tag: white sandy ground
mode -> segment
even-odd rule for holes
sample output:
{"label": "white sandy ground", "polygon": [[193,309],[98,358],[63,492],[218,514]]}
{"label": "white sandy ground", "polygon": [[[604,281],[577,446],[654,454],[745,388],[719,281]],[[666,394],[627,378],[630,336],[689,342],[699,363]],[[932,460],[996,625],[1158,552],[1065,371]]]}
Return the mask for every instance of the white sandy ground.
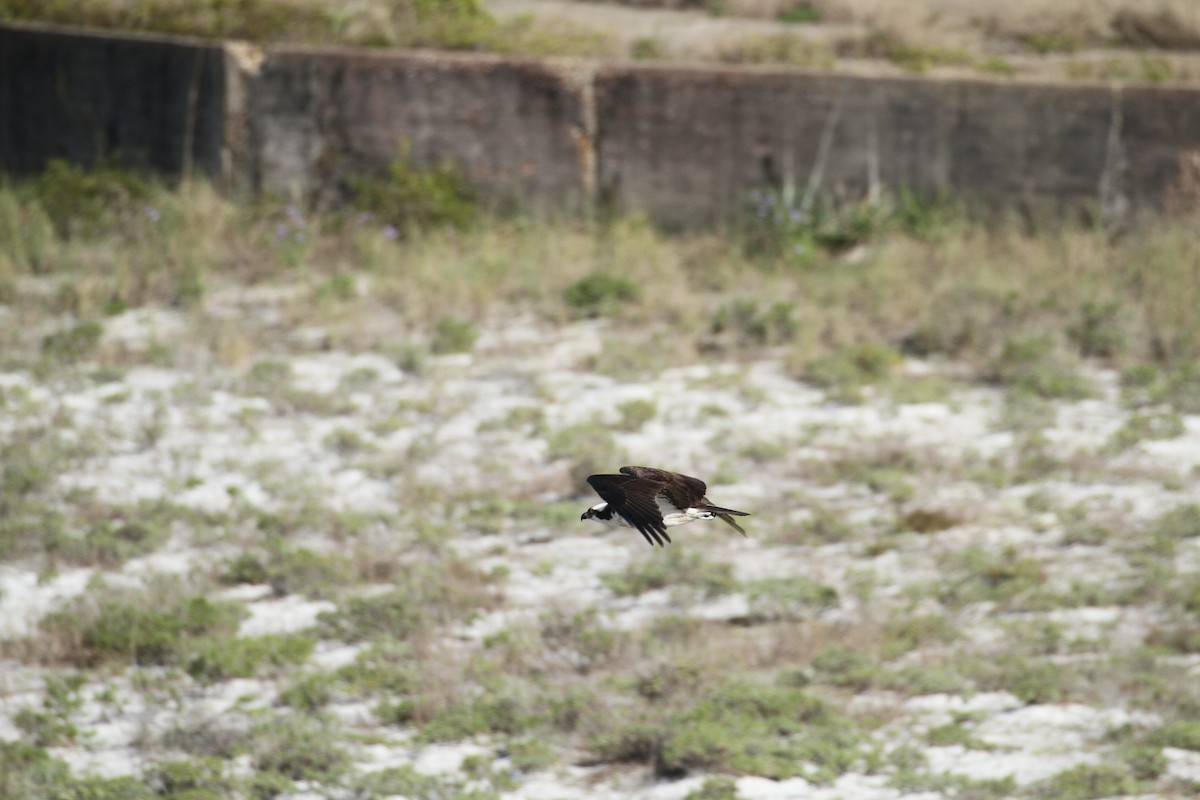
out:
{"label": "white sandy ground", "polygon": [[[434,358],[424,374],[409,375],[380,353],[281,353],[272,357],[290,364],[295,388],[340,396],[349,411],[331,416],[290,408],[278,398],[245,392],[237,372],[200,364],[194,369],[135,366],[110,383],[38,378],[23,372],[0,373],[11,413],[19,399],[24,415],[0,415],[0,436],[33,419],[55,420],[66,435],[95,438],[95,445],[58,480],[116,505],[162,498],[200,510],[221,511],[243,503],[269,511],[308,498],[333,511],[393,511],[406,497],[394,478],[363,467],[369,460],[411,465],[410,479],[447,487],[489,489],[510,485],[554,503],[570,493],[562,463],[547,460],[545,440],[527,428],[488,427],[515,408],[538,408],[548,429],[589,422],[615,423],[615,406],[634,398],[654,401],[657,415],[637,432],[615,432],[623,463],[652,463],[707,476],[719,462],[738,465],[736,481],[710,487],[714,501],[736,508],[767,508],[796,522],[811,512],[779,500],[790,492],[818,500],[848,519],[871,520],[887,510],[859,485],[816,486],[803,472],[806,462],[879,449],[909,449],[938,464],[1006,456],[1014,436],[996,426],[1002,399],[998,389],[964,387],[945,402],[898,406],[880,396],[859,405],[841,405],[787,374],[779,360],[687,366],[644,382],[624,383],[579,369],[608,327],[592,320],[552,329],[526,318],[488,326],[474,355]],[[938,556],[973,544],[1014,547],[1049,562],[1055,583],[1091,579],[1102,569],[1124,570],[1108,547],[1061,547],[1061,525],[1024,508],[1033,490],[1064,504],[1098,501],[1130,526],[1200,497],[1200,418],[1188,417],[1184,436],[1139,444],[1120,458],[1129,477],[1114,483],[1076,483],[1060,478],[1000,491],[958,477],[917,487],[912,507],[968,510],[964,523],[872,555],[850,542],[814,546],[777,545],[758,537],[740,539],[701,525],[679,531],[675,544],[733,564],[737,578],[805,577],[837,588],[842,604],[823,613],[850,619],[867,612],[853,590],[856,575],[873,572],[877,586],[872,603],[887,603],[938,577]],[[667,590],[621,599],[605,588],[599,576],[663,553],[649,550],[637,535],[573,521],[561,529],[506,521],[493,536],[465,533],[452,544],[485,567],[510,570],[502,607],[445,632],[448,639],[473,642],[549,608],[598,609],[612,626],[633,629],[668,611],[721,620],[745,616],[749,600],[742,593],[682,606]],[[932,695],[906,700],[879,735],[891,746],[912,742],[959,711],[972,713],[974,735],[992,748],[926,747],[931,771],[1032,783],[1078,764],[1098,761],[1097,741],[1118,724],[1153,725],[1157,720],[1114,705],[1024,705],[1009,694],[986,693],[969,696]],[[86,733],[75,746],[54,748],[78,773],[129,775],[170,754],[138,745],[182,720],[220,720],[226,713],[270,706],[280,687],[273,678],[221,682],[164,702],[135,688],[126,673],[89,685],[75,724]],[[704,776],[656,782],[643,770],[564,766],[524,776],[504,798],[635,798],[677,800],[702,785]],[[377,725],[366,702],[335,702],[328,711],[341,725],[373,736],[355,752],[361,770],[408,763],[429,774],[455,773],[466,756],[495,754],[486,742],[417,746],[404,731]],[[34,632],[39,619],[88,587],[101,571],[75,568],[43,576],[20,562],[0,565],[0,637],[13,640]],[[1057,404],[1057,422],[1045,435],[1064,453],[1095,450],[1126,420],[1112,373],[1095,372],[1098,399]],[[885,800],[900,797],[941,798],[940,792],[908,794],[887,785],[887,775],[851,774],[828,786],[741,776],[737,792],[746,799]],[[246,605],[240,635],[286,633],[310,627],[333,603],[295,595],[275,596],[269,587],[238,586],[220,596]],[[102,575],[111,584],[208,569],[237,552],[230,544],[172,538],[160,550]],[[1065,635],[1137,643],[1153,621],[1137,608],[1081,608],[1049,613]],[[106,323],[106,343],[131,353],[188,335],[189,321],[172,310],[131,311]],[[0,665],[0,739],[20,738],[12,715],[39,702],[45,669],[10,662]],[[352,662],[359,647],[323,641],[307,666],[329,671]],[[1181,780],[1200,781],[1200,752],[1167,750],[1168,772]],[[982,613],[966,639],[986,644],[1004,636],[1003,620]],[[760,464],[738,460],[739,449],[761,442],[783,443],[779,456]],[[1180,545],[1177,567],[1200,572],[1200,541]],[[344,452],[329,443],[339,432],[352,434],[366,452]],[[279,295],[238,298],[238,303],[269,310]],[[910,362],[912,373],[936,372],[943,364]],[[347,388],[347,375],[371,373],[366,385]],[[215,314],[234,301],[220,296],[210,301]],[[323,797],[313,788],[291,798]],[[107,688],[118,700],[96,698]]]}

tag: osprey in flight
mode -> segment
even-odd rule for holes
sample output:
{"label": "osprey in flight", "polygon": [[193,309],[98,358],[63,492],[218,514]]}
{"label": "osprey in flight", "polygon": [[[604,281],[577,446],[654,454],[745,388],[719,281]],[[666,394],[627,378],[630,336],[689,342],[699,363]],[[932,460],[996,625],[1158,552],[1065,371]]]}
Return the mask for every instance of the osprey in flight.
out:
{"label": "osprey in flight", "polygon": [[671,541],[666,528],[699,520],[719,518],[744,536],[745,532],[732,517],[750,515],[745,512],[714,506],[705,497],[707,486],[701,479],[652,467],[626,466],[620,469],[621,474],[599,474],[588,477],[587,481],[604,501],[591,507],[581,515],[581,520],[593,519],[606,524],[636,528],[652,545]]}

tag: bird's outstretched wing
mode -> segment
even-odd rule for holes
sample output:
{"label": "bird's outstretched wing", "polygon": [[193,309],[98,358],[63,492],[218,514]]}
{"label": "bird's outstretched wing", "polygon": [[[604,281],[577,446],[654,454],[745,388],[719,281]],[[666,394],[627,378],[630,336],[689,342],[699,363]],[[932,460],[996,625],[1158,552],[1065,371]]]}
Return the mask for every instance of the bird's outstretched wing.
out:
{"label": "bird's outstretched wing", "polygon": [[639,531],[651,545],[663,545],[671,540],[666,530],[661,511],[658,505],[657,496],[664,486],[662,482],[626,474],[616,475],[597,474],[587,478],[588,482],[602,499],[606,501],[612,511],[619,514]]}
{"label": "bird's outstretched wing", "polygon": [[647,480],[663,483],[663,490],[669,499],[678,507],[682,509],[695,506],[704,499],[707,489],[703,480],[690,476],[657,468],[640,466],[625,466],[620,468],[621,473]]}
{"label": "bird's outstretched wing", "polygon": [[657,468],[640,466],[623,466],[619,472],[642,479],[659,481],[663,483],[662,491],[673,504],[682,509],[691,507],[711,512],[742,535],[747,536],[746,531],[731,517],[750,515],[745,512],[719,507],[711,504],[706,497],[707,486],[703,480],[693,477]]}

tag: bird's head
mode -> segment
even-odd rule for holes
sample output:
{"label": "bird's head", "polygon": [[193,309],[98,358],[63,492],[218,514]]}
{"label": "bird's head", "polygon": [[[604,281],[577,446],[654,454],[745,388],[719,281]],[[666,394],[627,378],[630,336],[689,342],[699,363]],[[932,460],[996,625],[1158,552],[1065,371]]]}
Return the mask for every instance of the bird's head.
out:
{"label": "bird's head", "polygon": [[580,520],[595,519],[602,521],[609,519],[612,515],[601,513],[606,511],[608,507],[608,502],[602,502],[588,508],[581,516]]}

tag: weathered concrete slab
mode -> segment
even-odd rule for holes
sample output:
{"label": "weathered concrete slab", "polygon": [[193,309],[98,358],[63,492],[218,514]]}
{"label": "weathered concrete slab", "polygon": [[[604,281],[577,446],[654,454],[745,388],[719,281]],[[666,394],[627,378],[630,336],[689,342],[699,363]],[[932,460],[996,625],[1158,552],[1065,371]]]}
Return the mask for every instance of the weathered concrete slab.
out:
{"label": "weathered concrete slab", "polygon": [[224,131],[223,98],[225,73],[222,46],[184,39],[116,35],[46,26],[0,26],[0,151],[0,170],[17,175],[39,172],[51,158],[61,158],[88,165],[109,157],[127,165],[177,175],[193,168],[214,177],[220,174]]}
{"label": "weathered concrete slab", "polygon": [[253,82],[250,116],[261,189],[322,201],[337,191],[348,176],[379,171],[403,154],[417,166],[449,161],[457,165],[487,196],[541,210],[560,209],[581,210],[588,200],[591,160],[586,81],[572,79],[568,68],[537,61],[460,55],[281,48],[269,52]]}
{"label": "weathered concrete slab", "polygon": [[1131,209],[1200,204],[1200,90],[1189,87],[1130,87],[1120,91],[1120,137],[1123,145],[1121,155],[1128,174],[1128,199]]}
{"label": "weathered concrete slab", "polygon": [[1180,155],[1193,151],[1200,136],[1200,91],[1194,88],[1121,87],[1093,84],[1035,84],[1008,81],[876,78],[799,72],[630,66],[601,69],[596,78],[598,182],[601,191],[622,207],[638,209],[668,224],[691,226],[726,217],[756,191],[793,187],[797,196],[853,202],[883,191],[942,195],[989,208],[1055,209],[1121,217],[1134,209],[1160,209],[1166,188],[1178,179]]}

